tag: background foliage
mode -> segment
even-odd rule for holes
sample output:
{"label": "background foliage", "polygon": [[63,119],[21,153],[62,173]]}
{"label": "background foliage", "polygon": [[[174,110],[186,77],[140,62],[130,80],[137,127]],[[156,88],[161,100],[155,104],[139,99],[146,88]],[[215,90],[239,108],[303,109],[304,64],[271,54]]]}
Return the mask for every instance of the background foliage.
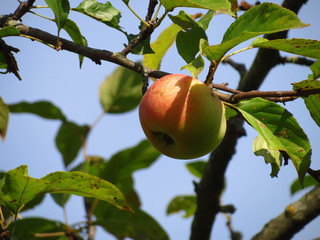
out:
{"label": "background foliage", "polygon": [[[2,76],[0,92],[6,103],[45,101],[50,101],[60,108],[61,112],[54,110],[41,116],[52,120],[45,121],[31,114],[11,114],[9,127],[5,142],[0,144],[1,168],[6,171],[23,164],[28,165],[30,177],[41,178],[51,172],[77,167],[83,161],[83,153],[102,156],[92,161],[97,164],[108,159],[117,159],[124,155],[134,153],[118,152],[129,147],[146,143],[141,141],[144,137],[139,124],[136,110],[120,115],[110,114],[123,111],[123,104],[115,99],[99,99],[99,94],[108,83],[108,76],[116,69],[115,65],[105,62],[100,67],[86,58],[82,64],[82,69],[79,69],[79,59],[73,54],[63,51],[56,52],[38,43],[32,45],[27,39],[13,38],[7,41],[20,49],[21,53],[16,55],[23,81],[19,82],[12,76]],[[270,179],[270,167],[265,165],[262,158],[254,156],[251,146],[257,133],[247,126],[247,137],[238,144],[237,153],[227,172],[226,189],[223,198],[223,203],[232,203],[238,209],[232,218],[234,229],[243,231],[245,239],[253,235],[270,219],[282,211],[288,202],[298,198],[302,193],[291,198],[289,194],[289,185],[297,177],[292,163],[281,169],[278,178]],[[172,239],[186,239],[189,235],[190,219],[181,219],[178,215],[165,216],[167,205],[175,195],[194,195],[192,180],[199,180],[188,172],[185,166],[186,162],[171,159],[161,156],[158,161],[146,170],[152,162],[147,163],[141,158],[141,165],[132,162],[132,170],[127,169],[124,175],[126,182],[130,182],[137,191],[140,197],[142,209],[154,216],[167,231]],[[120,51],[130,36],[106,27],[102,24],[71,11],[70,18],[75,20],[90,46]],[[310,72],[309,68],[285,65],[275,68],[268,77],[262,88],[266,90],[287,90],[292,88],[290,83],[305,79]],[[286,107],[296,118],[309,137],[313,150],[313,159],[319,159],[318,128],[309,116],[301,99],[292,103],[288,103]],[[290,37],[298,37],[319,39],[317,28],[317,15],[313,13],[319,4],[315,1],[311,1],[301,11],[300,17],[304,23],[312,23],[311,27],[290,32]],[[45,196],[43,205],[33,211],[28,211],[21,216],[39,215],[64,222],[63,211],[57,212],[58,208],[49,196]],[[218,43],[227,27],[232,21],[231,16],[221,15],[210,25],[212,29],[208,36],[212,41]],[[178,55],[174,45],[161,63],[161,69],[171,72],[177,72],[185,63]],[[72,196],[66,207],[70,224],[84,217],[82,198]],[[139,22],[121,3],[114,2],[115,8],[123,10],[121,23],[126,31],[136,33]],[[234,88],[239,75],[228,66],[221,66],[215,76],[215,80],[221,82],[229,82]],[[40,22],[38,17],[27,15],[23,18],[25,24],[41,28],[46,24],[46,30],[56,34],[56,25],[48,21]],[[120,82],[118,90],[134,103],[127,110],[134,108],[138,102],[130,93],[140,90],[140,86],[134,86],[134,78],[125,82],[133,92],[120,88],[125,86]],[[226,219],[220,214],[214,228],[213,237],[224,239],[229,233],[225,226]],[[89,135],[86,148],[77,154],[82,144],[81,137],[86,136],[88,127],[94,125],[97,118],[103,111],[108,112]],[[58,134],[63,128],[79,136],[73,152],[67,145],[71,136]],[[240,54],[233,58],[241,62],[245,62],[248,67],[256,50]],[[302,232],[300,238],[309,238],[317,236],[316,222]],[[146,10],[144,3],[137,3],[135,10],[143,17]],[[15,9],[16,4],[6,1],[4,12],[10,12]],[[118,229],[111,223],[104,221],[101,225],[109,223],[105,228]],[[119,31],[117,19],[113,19],[113,27]],[[58,149],[63,155],[63,159],[55,146],[54,139],[59,142]],[[315,169],[320,168],[319,163],[314,160],[312,165]],[[19,112],[19,105],[11,106],[14,112]],[[162,25],[168,26],[172,22],[167,18]],[[67,154],[76,154],[77,158],[71,165],[72,156]],[[132,59],[141,60],[140,56],[129,55]],[[119,75],[126,75],[125,71],[116,70]],[[59,36],[68,37],[62,29]],[[47,102],[41,102],[46,105],[46,109],[52,109]],[[196,13],[200,10],[187,9],[191,13]],[[179,14],[178,9],[169,14],[175,15]],[[52,14],[49,10],[43,9],[43,13]],[[160,30],[155,33],[153,40],[160,34]],[[146,215],[138,211],[142,219]],[[99,230],[97,239],[103,235]],[[110,109],[110,102],[116,106]],[[127,191],[123,185],[121,191]],[[204,79],[205,73],[199,76]],[[154,67],[160,63],[152,63]],[[187,54],[186,62],[190,61]]]}

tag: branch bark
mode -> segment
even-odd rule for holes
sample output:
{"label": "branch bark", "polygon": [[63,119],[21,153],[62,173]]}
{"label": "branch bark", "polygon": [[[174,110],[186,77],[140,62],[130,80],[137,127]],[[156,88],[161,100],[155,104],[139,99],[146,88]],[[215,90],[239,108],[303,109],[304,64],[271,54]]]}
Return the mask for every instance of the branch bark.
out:
{"label": "branch bark", "polygon": [[306,225],[319,215],[320,215],[320,186],[317,186],[312,190],[305,195],[300,199],[292,204],[286,207],[285,211],[277,217],[268,222],[260,232],[251,239],[253,240],[288,240],[292,238],[294,234],[298,232]]}
{"label": "branch bark", "polygon": [[[241,134],[236,134],[235,129],[241,129],[243,122],[241,119],[236,120],[232,118],[228,122],[228,130],[224,139],[220,145],[211,155],[207,164],[203,177],[195,190],[197,194],[197,209],[193,220],[190,239],[193,240],[208,240],[210,237],[211,231],[216,215],[220,210],[220,195],[223,189],[223,178],[228,165],[235,151],[235,147]],[[247,73],[240,80],[238,87],[238,91],[250,91],[258,89],[269,72],[272,68],[281,63],[281,58],[278,51],[266,49],[260,49],[257,54],[253,63]],[[308,0],[284,0],[282,6],[283,6],[297,13],[302,6]],[[286,38],[288,32],[280,32],[278,33],[263,36],[270,39]]]}

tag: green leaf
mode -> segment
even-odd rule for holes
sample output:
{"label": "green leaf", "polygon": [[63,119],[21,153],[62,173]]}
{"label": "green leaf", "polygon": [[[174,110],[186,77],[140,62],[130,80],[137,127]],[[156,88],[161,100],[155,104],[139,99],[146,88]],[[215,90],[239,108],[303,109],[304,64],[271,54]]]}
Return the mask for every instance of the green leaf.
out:
{"label": "green leaf", "polygon": [[119,152],[112,156],[110,160],[108,161],[106,166],[103,172],[103,177],[115,184],[121,183],[123,178],[128,178],[126,177],[131,176],[134,171],[141,169],[146,168],[156,161],[160,154],[147,140],[143,140],[137,145],[131,148],[126,149]]}
{"label": "green leaf", "polygon": [[206,9],[218,11],[222,13],[225,13],[233,16],[234,15],[231,10],[231,5],[229,1],[227,0],[174,0],[176,1],[168,0],[160,0],[160,3],[168,10],[172,10],[177,7],[188,7]]}
{"label": "green leaf", "polygon": [[70,9],[70,5],[68,0],[45,0],[49,7],[53,12],[55,16],[55,21],[57,25],[58,29],[58,36],[61,29],[62,29],[66,22],[67,21]]}
{"label": "green leaf", "polygon": [[[76,23],[69,19],[68,18],[63,28],[66,31],[73,41],[73,42],[83,46],[88,46],[87,41],[81,34],[80,30],[77,25]],[[80,68],[81,68],[84,58],[84,56],[83,55],[79,55],[80,64]]]}
{"label": "green leaf", "polygon": [[119,22],[121,17],[121,13],[117,9],[116,10],[108,0],[105,4],[95,1],[97,0],[83,0],[77,8],[73,9],[74,10],[82,13],[109,26],[116,29],[121,31],[122,32],[120,25],[119,27]]}
{"label": "green leaf", "polygon": [[311,147],[306,135],[290,112],[276,103],[260,98],[253,98],[255,99],[241,101],[238,104],[234,105],[237,109],[254,129],[263,137],[266,142],[269,149],[286,152],[292,161],[297,171],[300,182],[303,185],[303,179],[310,164],[311,152]]}
{"label": "green leaf", "polygon": [[168,15],[172,22],[179,26],[185,30],[198,27],[201,27],[201,25],[197,22],[193,20],[190,16],[191,15],[186,14],[185,11],[180,11],[178,15],[174,16],[169,14],[170,15]]}
{"label": "green leaf", "polygon": [[4,27],[0,29],[0,38],[8,36],[16,36],[20,35],[20,32],[16,27],[12,26],[6,26],[8,27]]}
{"label": "green leaf", "polygon": [[143,65],[154,69],[159,69],[162,59],[167,51],[171,47],[174,42],[176,38],[176,36],[181,29],[180,27],[175,24],[172,24],[163,31],[155,41],[151,44],[151,48],[153,49],[154,53],[155,54],[148,54],[144,55],[143,61]]}
{"label": "green leaf", "polygon": [[317,79],[320,78],[320,62],[319,60],[315,62],[310,66],[310,68],[313,74],[313,79]]}
{"label": "green leaf", "polygon": [[194,79],[195,77],[196,79],[199,74],[200,74],[204,67],[204,61],[200,54],[199,54],[197,58],[196,58],[188,64],[182,67],[181,70],[184,69],[188,69],[192,75]]}
{"label": "green leaf", "polygon": [[207,40],[207,37],[205,32],[201,27],[200,27],[189,29],[185,31],[180,31],[177,36],[176,43],[177,49],[179,53],[180,56],[188,63],[192,62],[195,58],[196,54],[199,52],[199,47],[200,39],[204,39]]}
{"label": "green leaf", "polygon": [[192,195],[190,196],[178,196],[173,199],[172,199],[167,208],[167,212],[168,216],[170,214],[177,213],[181,211],[183,211],[186,213],[182,216],[185,218],[191,217],[195,213],[196,209],[196,200],[197,202],[196,196]]}
{"label": "green leaf", "polygon": [[65,172],[60,171],[51,173],[41,179],[47,181],[48,183],[44,192],[74,194],[79,196],[96,198],[107,202],[117,207],[122,210],[132,211],[130,207],[127,205],[126,200],[124,196],[120,190],[111,183],[105,180],[98,177],[94,176],[81,172]]}
{"label": "green leaf", "polygon": [[80,149],[83,145],[89,131],[89,126],[85,125],[83,126],[79,126],[72,122],[63,122],[57,134],[55,141],[58,149],[62,155],[64,164],[67,167],[76,157]]}
{"label": "green leaf", "polygon": [[100,98],[100,102],[103,108],[106,113],[121,113],[126,112],[132,110],[138,106],[142,97],[142,87],[143,83],[141,75],[126,68],[122,67],[118,67],[113,73],[104,80],[100,86],[99,93]]}
{"label": "green leaf", "polygon": [[183,29],[186,30],[199,27],[203,29],[203,30],[207,30],[207,29],[212,18],[215,12],[210,10],[210,11],[206,12],[208,13],[198,21],[193,20],[191,16],[187,14],[183,11],[180,11],[178,15],[174,16],[169,14],[168,16],[172,21],[174,23],[179,26]]}
{"label": "green leaf", "polygon": [[311,95],[307,97],[303,97],[306,106],[309,111],[310,114],[313,119],[320,128],[320,94],[315,94],[317,95]]}
{"label": "green leaf", "polygon": [[209,26],[209,24],[211,21],[215,13],[215,11],[209,10],[205,16],[201,18],[198,22],[201,27],[205,30],[207,30]]}
{"label": "green leaf", "polygon": [[39,101],[37,102],[32,103],[26,102],[22,102],[14,104],[9,104],[9,109],[11,113],[31,113],[44,118],[48,119],[52,119],[65,121],[67,119],[66,118],[59,108],[54,105],[50,102],[46,101]]}
{"label": "green leaf", "polygon": [[299,179],[297,179],[292,183],[290,188],[291,194],[292,195],[303,189],[304,189],[308,187],[315,186],[319,184],[319,182],[312,177],[313,176],[308,175],[304,177],[303,187],[305,188],[302,188],[301,183],[300,185]]}
{"label": "green leaf", "polygon": [[[66,240],[70,239],[63,233],[67,230],[67,226],[65,225],[61,222],[47,219],[43,218],[25,218],[21,220],[19,220],[14,224],[10,224],[9,231],[12,232],[14,227],[14,239],[17,240],[38,240],[42,238],[37,237],[36,234],[55,233],[62,233],[61,236],[48,237],[44,238],[47,240]],[[79,235],[77,239],[82,239]]]}
{"label": "green leaf", "polygon": [[29,177],[27,170],[27,166],[24,165],[12,170],[11,170],[6,173],[4,177],[1,181],[0,188],[0,204],[8,209],[15,215],[20,211],[19,209],[26,203],[30,202],[32,200],[46,188],[46,181],[41,180]]}
{"label": "green leaf", "polygon": [[190,173],[191,173],[195,176],[199,178],[202,178],[202,176],[204,172],[207,162],[205,161],[195,161],[197,162],[193,162],[186,164],[186,166]]}
{"label": "green leaf", "polygon": [[[311,116],[318,126],[320,126],[320,94],[316,94],[314,95],[310,95],[306,97],[302,97],[304,100],[306,106],[309,111]],[[312,79],[308,79],[297,83],[293,83],[293,90],[300,91],[310,90],[315,89],[320,89],[320,81]]]}
{"label": "green leaf", "polygon": [[308,25],[301,22],[295,14],[295,13],[289,10],[272,3],[264,3],[251,8],[242,15],[235,21],[231,24],[227,31],[226,31],[221,44],[210,46],[204,50],[204,53],[209,60],[211,61],[215,60],[216,61],[220,60],[230,49],[243,42],[257,36],[264,34],[268,34],[287,30],[291,29],[304,27]]}
{"label": "green leaf", "polygon": [[55,203],[57,203],[60,207],[64,207],[66,203],[67,203],[71,196],[70,194],[64,194],[66,193],[60,194],[62,193],[52,193],[51,196]]}
{"label": "green leaf", "polygon": [[292,39],[279,39],[267,41],[253,43],[252,46],[255,47],[265,48],[278,50],[286,52],[316,59],[320,59],[320,41],[305,39],[301,39],[296,38]]}
{"label": "green leaf", "polygon": [[302,91],[314,89],[320,89],[320,81],[311,79],[307,79],[309,80],[305,80],[298,82],[296,82],[292,83],[293,87],[293,90],[298,91]]}
{"label": "green leaf", "polygon": [[163,228],[149,215],[140,209],[134,209],[134,213],[122,211],[115,211],[115,209],[102,202],[99,202],[94,212],[97,219],[95,223],[102,226],[105,230],[112,234],[118,239],[123,239],[128,238],[138,240],[142,239],[163,240],[168,240],[169,238]]}
{"label": "green leaf", "polygon": [[259,134],[255,139],[252,146],[254,154],[257,156],[263,156],[267,165],[269,162],[271,165],[272,170],[270,176],[273,177],[277,177],[277,175],[279,171],[282,164],[282,156],[280,152],[281,151],[270,149],[267,144],[263,137]]}
{"label": "green leaf", "polygon": [[227,120],[232,117],[236,116],[238,114],[237,111],[236,111],[230,107],[228,106],[226,106],[226,113],[225,111],[226,118]]}
{"label": "green leaf", "polygon": [[9,109],[7,105],[4,102],[0,96],[0,135],[3,142],[5,139],[9,118]]}

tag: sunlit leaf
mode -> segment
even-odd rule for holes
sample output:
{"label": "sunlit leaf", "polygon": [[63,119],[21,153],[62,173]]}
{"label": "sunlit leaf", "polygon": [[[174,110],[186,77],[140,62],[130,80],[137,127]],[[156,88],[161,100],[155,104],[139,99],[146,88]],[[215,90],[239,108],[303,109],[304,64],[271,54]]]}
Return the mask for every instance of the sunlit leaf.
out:
{"label": "sunlit leaf", "polygon": [[0,204],[11,211],[13,214],[17,214],[24,205],[42,194],[49,193],[60,193],[73,194],[86,197],[93,197],[107,202],[123,210],[131,211],[131,208],[127,205],[125,197],[119,189],[109,182],[101,178],[80,172],[53,172],[40,179],[29,177],[27,170],[27,166],[23,165],[6,173],[0,183]]}
{"label": "sunlit leaf", "polygon": [[188,7],[206,9],[218,11],[224,13],[231,15],[234,15],[231,10],[231,5],[229,1],[227,0],[174,0],[176,1],[168,0],[160,0],[161,3],[166,9],[171,10],[177,7]]}
{"label": "sunlit leaf", "polygon": [[291,185],[290,190],[292,196],[294,194],[301,190],[306,189],[308,187],[319,185],[319,182],[312,177],[313,176],[308,175],[306,176],[305,176],[303,184],[303,189],[299,181],[299,179],[296,179]]}
{"label": "sunlit leaf", "polygon": [[108,202],[117,207],[123,210],[131,211],[131,208],[127,205],[125,197],[119,189],[109,182],[105,180],[98,177],[94,176],[81,172],[64,172],[60,171],[51,173],[41,179],[48,182],[45,189],[45,192],[58,193],[62,193],[73,194],[85,197],[91,197]]}
{"label": "sunlit leaf", "polygon": [[286,109],[275,103],[261,98],[256,98],[249,100],[244,100],[235,105],[237,109],[250,124],[265,140],[269,149],[286,152],[292,161],[297,171],[300,182],[303,185],[303,180],[307,170],[309,168],[311,155],[311,147],[307,137],[303,130],[299,125],[294,117]]}
{"label": "sunlit leaf", "polygon": [[207,163],[204,161],[195,161],[197,162],[193,162],[186,164],[186,166],[190,173],[191,173],[195,176],[199,178],[203,178],[202,177],[203,174]]}
{"label": "sunlit leaf", "polygon": [[196,210],[196,196],[192,195],[190,196],[178,196],[173,199],[172,199],[167,208],[167,212],[168,216],[170,214],[177,213],[181,211],[183,211],[186,213],[182,216],[185,218],[187,218],[193,215],[195,215],[194,214]]}
{"label": "sunlit leaf", "polygon": [[204,39],[207,40],[207,37],[205,31],[200,27],[196,27],[198,28],[192,28],[185,31],[180,31],[177,36],[176,43],[177,49],[179,53],[180,56],[188,63],[192,62],[195,59],[196,55],[199,51],[199,47],[200,39]]}
{"label": "sunlit leaf", "polygon": [[316,59],[320,59],[320,41],[315,40],[303,39],[299,39],[295,38],[293,39],[279,39],[267,41],[253,43],[252,46],[255,47],[265,48],[278,50],[286,52]]}
{"label": "sunlit leaf", "polygon": [[268,34],[287,30],[297,28],[308,26],[307,24],[303,24],[295,14],[295,13],[289,10],[272,3],[264,3],[251,8],[242,15],[235,21],[231,24],[227,31],[226,31],[221,44],[210,46],[204,50],[204,53],[210,61],[215,60],[220,60],[230,49],[243,42],[257,36],[264,34]]}
{"label": "sunlit leaf", "polygon": [[61,29],[62,29],[66,22],[67,21],[70,9],[70,5],[68,0],[45,0],[49,7],[53,12],[55,16],[55,21],[57,25],[58,29],[58,36]]}
{"label": "sunlit leaf", "polygon": [[0,29],[0,39],[1,37],[12,36],[16,36],[20,35],[20,32],[16,27],[12,26],[6,26],[8,27],[4,27]]}
{"label": "sunlit leaf", "polygon": [[154,53],[155,54],[148,54],[144,55],[143,62],[144,66],[149,67],[155,69],[159,69],[162,59],[163,58],[165,54],[175,41],[177,33],[181,30],[181,28],[175,24],[172,24],[163,31],[155,41],[151,44],[151,48],[153,49]]}
{"label": "sunlit leaf", "polygon": [[141,75],[126,68],[122,67],[118,67],[115,71],[104,80],[100,86],[99,92],[100,102],[103,108],[106,113],[122,113],[133,109],[138,106],[142,97],[142,87],[143,83]]}
{"label": "sunlit leaf", "polygon": [[252,146],[254,154],[257,156],[263,156],[265,160],[266,163],[270,163],[271,165],[272,170],[270,176],[273,177],[277,177],[277,175],[279,171],[282,164],[282,156],[279,150],[273,150],[269,148],[266,142],[261,135],[258,135],[255,139]]}
{"label": "sunlit leaf", "polygon": [[[77,25],[76,23],[69,19],[68,18],[63,28],[66,31],[73,41],[74,42],[83,46],[88,46],[87,41],[81,34],[80,30]],[[84,58],[84,56],[83,55],[79,55],[80,64],[80,68],[81,68]]]}
{"label": "sunlit leaf", "polygon": [[17,168],[6,172],[4,177],[1,181],[0,188],[0,204],[10,210],[13,214],[17,214],[19,210],[24,204],[29,202],[33,199],[46,188],[46,181],[41,180],[29,177],[28,175],[27,166],[21,166]]}
{"label": "sunlit leaf", "polygon": [[14,104],[9,104],[9,109],[11,113],[29,113],[34,114],[43,118],[49,119],[53,119],[65,121],[67,119],[66,118],[60,109],[56,106],[50,102],[46,101],[40,101],[32,103],[26,102],[22,102]]}
{"label": "sunlit leaf", "polygon": [[7,105],[4,102],[0,96],[0,136],[4,142],[5,138],[9,119],[9,109]]}
{"label": "sunlit leaf", "polygon": [[[65,234],[66,229],[67,231],[67,226],[61,222],[47,219],[45,218],[24,218],[21,220],[19,220],[13,224],[10,225],[9,230],[11,232],[12,232],[14,227],[14,239],[17,240],[37,240],[42,239],[38,237],[42,235],[40,234],[55,233],[60,233],[59,236],[54,236],[50,237],[45,235],[45,239],[48,240],[67,240],[69,239]],[[80,236],[77,236],[79,240],[82,239]]]}
{"label": "sunlit leaf", "polygon": [[67,167],[76,157],[77,156],[80,149],[83,145],[87,135],[89,131],[89,127],[87,125],[81,126],[79,126],[72,122],[63,122],[57,134],[55,141],[58,149],[62,155],[64,164]]}
{"label": "sunlit leaf", "polygon": [[97,0],[83,0],[77,8],[73,9],[74,10],[82,13],[105,24],[109,26],[118,30],[122,31],[120,25],[119,27],[119,23],[121,16],[121,12],[116,9],[112,6],[112,5],[108,0],[105,4],[95,1]]}

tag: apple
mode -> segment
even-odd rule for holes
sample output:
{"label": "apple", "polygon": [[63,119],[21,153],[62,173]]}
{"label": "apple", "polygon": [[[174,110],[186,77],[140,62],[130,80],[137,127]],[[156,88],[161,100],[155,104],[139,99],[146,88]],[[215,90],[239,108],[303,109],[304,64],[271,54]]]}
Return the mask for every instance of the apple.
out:
{"label": "apple", "polygon": [[159,151],[165,155],[173,158],[182,159],[190,159],[200,157],[214,150],[221,142],[225,134],[226,128],[225,109],[224,105],[217,97],[213,95],[210,89],[202,82],[189,76],[182,74],[171,74],[163,77],[153,83],[144,95],[140,103],[139,110],[139,117],[142,128],[146,136],[152,145]]}

